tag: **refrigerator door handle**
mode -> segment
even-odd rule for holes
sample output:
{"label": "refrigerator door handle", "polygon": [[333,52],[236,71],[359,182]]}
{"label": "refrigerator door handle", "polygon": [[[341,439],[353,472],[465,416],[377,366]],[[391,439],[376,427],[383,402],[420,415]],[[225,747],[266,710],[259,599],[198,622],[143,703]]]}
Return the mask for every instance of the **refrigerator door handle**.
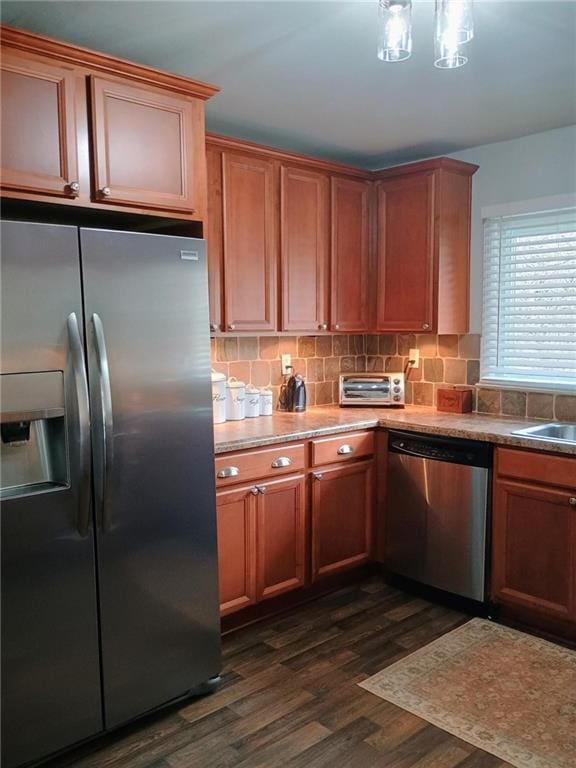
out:
{"label": "refrigerator door handle", "polygon": [[100,519],[101,530],[104,534],[109,531],[111,526],[110,513],[110,475],[113,463],[113,423],[111,390],[109,369],[104,330],[100,316],[95,312],[91,318],[95,356],[91,379],[94,383],[99,403],[99,407],[95,409],[95,427],[93,433],[95,459],[94,464],[96,509]]}
{"label": "refrigerator door handle", "polygon": [[78,448],[78,462],[70,461],[71,475],[71,484],[74,490],[78,489],[77,530],[81,537],[87,537],[90,523],[90,432],[88,386],[82,343],[76,313],[72,312],[67,319],[67,324],[71,381],[75,402],[76,417],[74,426],[76,432],[75,441]]}

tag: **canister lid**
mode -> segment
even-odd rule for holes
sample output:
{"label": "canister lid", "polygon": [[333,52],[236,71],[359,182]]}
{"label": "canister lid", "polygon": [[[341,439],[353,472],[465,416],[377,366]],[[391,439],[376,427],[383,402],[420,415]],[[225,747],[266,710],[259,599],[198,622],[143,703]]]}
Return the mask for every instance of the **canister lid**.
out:
{"label": "canister lid", "polygon": [[212,382],[224,381],[227,379],[226,378],[225,374],[212,370],[211,374],[211,378]]}
{"label": "canister lid", "polygon": [[268,396],[272,396],[272,390],[265,388],[261,388],[260,390],[260,394],[263,395]]}
{"label": "canister lid", "polygon": [[255,387],[251,385],[249,385],[246,389],[246,394],[252,395],[256,395],[260,394],[260,390],[259,390]]}
{"label": "canister lid", "polygon": [[227,382],[227,387],[230,388],[242,388],[246,387],[244,382],[239,380],[235,377],[230,377]]}

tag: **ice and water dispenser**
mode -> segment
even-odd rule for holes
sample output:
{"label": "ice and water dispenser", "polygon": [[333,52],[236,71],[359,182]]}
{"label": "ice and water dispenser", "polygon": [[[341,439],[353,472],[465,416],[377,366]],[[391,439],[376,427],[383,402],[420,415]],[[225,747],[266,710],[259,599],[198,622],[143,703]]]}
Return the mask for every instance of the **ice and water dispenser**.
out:
{"label": "ice and water dispenser", "polygon": [[67,455],[65,417],[64,376],[62,370],[45,372],[1,374],[0,379],[0,398],[1,402],[0,423],[0,499],[47,491],[69,485],[69,476]]}

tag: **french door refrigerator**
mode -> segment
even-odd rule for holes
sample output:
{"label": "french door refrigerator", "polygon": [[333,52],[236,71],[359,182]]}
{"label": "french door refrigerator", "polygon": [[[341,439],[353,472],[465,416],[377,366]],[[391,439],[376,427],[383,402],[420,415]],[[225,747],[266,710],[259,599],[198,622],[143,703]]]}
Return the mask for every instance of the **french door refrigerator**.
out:
{"label": "french door refrigerator", "polygon": [[220,658],[207,279],[204,241],[187,238],[8,221],[2,223],[1,430],[2,622],[2,671],[3,767],[10,768],[34,761],[193,692],[206,691],[220,670]]}

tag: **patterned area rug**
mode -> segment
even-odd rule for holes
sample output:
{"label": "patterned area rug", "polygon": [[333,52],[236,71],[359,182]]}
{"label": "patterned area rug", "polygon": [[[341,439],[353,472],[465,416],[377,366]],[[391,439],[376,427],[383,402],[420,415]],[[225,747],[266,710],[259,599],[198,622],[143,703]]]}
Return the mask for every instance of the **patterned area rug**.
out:
{"label": "patterned area rug", "polygon": [[576,652],[477,617],[359,684],[371,692],[430,722],[440,728],[520,768],[576,768]]}

